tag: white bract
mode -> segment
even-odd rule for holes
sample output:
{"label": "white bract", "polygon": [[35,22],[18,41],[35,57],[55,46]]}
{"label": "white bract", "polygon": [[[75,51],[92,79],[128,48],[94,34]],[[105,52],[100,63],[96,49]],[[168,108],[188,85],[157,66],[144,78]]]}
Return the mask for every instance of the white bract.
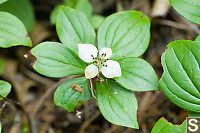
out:
{"label": "white bract", "polygon": [[88,63],[93,63],[89,65],[88,65],[85,70],[85,76],[88,80],[89,79],[96,77],[99,73],[99,72],[103,72],[102,73],[106,78],[110,78],[119,77],[121,76],[121,71],[120,64],[117,62],[109,59],[112,55],[112,49],[110,48],[102,48],[99,53],[99,55],[98,56],[98,51],[96,47],[94,45],[90,44],[79,44],[78,46],[78,50],[79,56],[82,60]]}

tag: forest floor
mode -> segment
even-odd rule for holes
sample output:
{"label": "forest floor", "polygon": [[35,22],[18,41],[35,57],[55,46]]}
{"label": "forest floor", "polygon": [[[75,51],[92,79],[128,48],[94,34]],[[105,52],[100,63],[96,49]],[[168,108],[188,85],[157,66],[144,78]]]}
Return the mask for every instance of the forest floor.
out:
{"label": "forest floor", "polygon": [[[13,47],[15,48],[4,49],[0,49],[0,58],[4,58],[5,62],[4,72],[2,78],[12,83],[13,87],[12,91],[8,98],[20,103],[25,111],[25,114],[20,107],[14,107],[8,104],[2,103],[1,114],[1,119],[3,119],[3,133],[25,133],[30,125],[34,133],[110,133],[149,133],[155,123],[159,118],[164,117],[169,121],[176,124],[182,123],[187,115],[187,112],[181,109],[168,100],[166,96],[161,91],[153,92],[146,92],[136,93],[139,107],[138,110],[138,118],[140,129],[138,130],[133,129],[110,124],[109,122],[104,119],[98,110],[95,99],[90,100],[79,107],[73,112],[69,113],[61,108],[55,106],[52,99],[53,93],[52,86],[58,79],[53,79],[42,76],[35,72],[32,68],[33,59],[29,58],[25,60],[24,56],[31,48],[19,47]],[[193,40],[200,31],[192,24],[188,22],[177,14],[175,10],[171,8],[165,0],[153,0],[155,1],[147,0],[91,0],[93,7],[94,13],[106,16],[121,10],[139,10],[151,18],[151,41],[147,52],[142,57],[150,63],[154,68],[159,78],[160,78],[163,72],[160,59],[162,54],[167,47],[168,43],[175,40],[188,39]],[[51,25],[49,20],[50,14],[55,6],[63,2],[57,0],[31,0],[35,11],[36,19],[36,25],[34,29],[30,34],[34,46],[44,41],[59,41],[56,33],[55,26]],[[81,118],[77,118],[76,112],[81,112]],[[30,118],[28,123],[27,115]]]}

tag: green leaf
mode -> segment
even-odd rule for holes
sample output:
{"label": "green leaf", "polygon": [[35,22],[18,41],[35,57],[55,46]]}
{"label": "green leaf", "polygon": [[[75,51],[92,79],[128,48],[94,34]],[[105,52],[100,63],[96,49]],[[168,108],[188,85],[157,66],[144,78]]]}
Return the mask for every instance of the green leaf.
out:
{"label": "green leaf", "polygon": [[51,13],[50,17],[50,21],[52,25],[56,24],[56,20],[59,12],[59,7],[61,6],[57,6],[56,9],[55,7]]}
{"label": "green leaf", "polygon": [[31,4],[29,0],[17,0],[17,3],[16,0],[8,0],[8,1],[0,5],[0,11],[5,11],[10,13],[14,15],[20,19],[24,24],[26,27],[26,28],[28,31],[32,30],[35,24],[35,19],[33,9]]}
{"label": "green leaf", "polygon": [[10,93],[11,89],[11,85],[7,82],[0,80],[0,95],[3,97],[5,97]]}
{"label": "green leaf", "polygon": [[[57,88],[55,93],[54,96],[54,102],[56,105],[65,109],[68,111],[73,111],[76,106],[80,100],[84,99],[87,100],[90,98],[91,98],[90,91],[87,95],[89,89],[88,88],[88,82],[85,78],[81,77],[83,78],[77,78],[68,80],[63,83]],[[74,84],[82,88],[83,90],[83,92],[78,91],[73,88],[72,87],[73,83]]]}
{"label": "green leaf", "polygon": [[[92,98],[92,96],[90,90],[88,86],[88,80],[86,80],[85,76],[84,78],[85,82],[84,83],[85,86],[83,88],[84,90],[80,97],[80,101],[86,101]],[[82,79],[82,81],[83,81],[83,80]]]}
{"label": "green leaf", "polygon": [[[87,0],[79,0],[73,3],[65,1],[67,2],[63,4],[65,5],[80,11],[83,13],[89,18],[93,18],[92,13],[92,7],[89,1]],[[51,24],[56,24],[56,20],[59,12],[59,7],[61,6],[57,6],[52,12],[50,18]],[[95,26],[96,26],[99,25],[103,17],[99,16],[95,15],[97,16],[94,16],[94,19],[92,19],[91,24]],[[95,28],[97,27],[93,27]],[[92,22],[93,21],[95,22]]]}
{"label": "green leaf", "polygon": [[101,25],[98,32],[98,47],[99,49],[105,47],[111,48],[113,53],[113,57],[121,56],[130,57],[136,57],[142,55],[148,47],[150,39],[150,22],[148,18],[140,12],[138,11],[122,11],[124,12],[119,12],[112,15],[106,18],[104,22]]}
{"label": "green leaf", "polygon": [[2,75],[3,71],[3,64],[4,64],[2,59],[1,61],[0,59],[0,77]]}
{"label": "green leaf", "polygon": [[74,8],[76,5],[78,1],[79,0],[63,0],[67,6]]}
{"label": "green leaf", "polygon": [[77,48],[77,44],[82,43],[92,44],[96,44],[96,37],[95,32],[93,28],[89,22],[86,16],[81,12],[68,7],[62,6],[60,6],[59,9],[60,10],[58,14],[56,24],[56,28],[59,38],[63,44],[76,51],[78,51]]}
{"label": "green leaf", "polygon": [[41,74],[50,77],[62,77],[79,74],[84,74],[84,72],[86,65],[78,56],[77,53],[72,52],[71,50],[64,45],[60,43],[54,42],[43,42],[31,50],[32,54],[36,57],[36,60],[33,66],[34,69]]}
{"label": "green leaf", "polygon": [[7,1],[8,0],[0,0],[0,4],[1,4]]}
{"label": "green leaf", "polygon": [[92,6],[89,1],[90,0],[78,0],[78,2],[76,4],[75,9],[76,9],[82,12],[89,17],[92,15]]}
{"label": "green leaf", "polygon": [[170,123],[166,120],[163,118],[162,118],[158,120],[154,126],[151,132],[152,133],[186,133],[186,121],[185,121],[180,125],[174,125]]}
{"label": "green leaf", "polygon": [[184,40],[180,40],[178,41],[172,42],[167,46],[170,47],[166,51],[162,56],[162,63],[164,70],[164,72],[160,81],[160,86],[162,90],[169,99],[174,103],[182,108],[187,109],[185,110],[196,112],[200,112],[200,66],[200,43],[195,41]]}
{"label": "green leaf", "polygon": [[90,21],[92,25],[95,29],[98,29],[100,25],[101,25],[105,18],[103,16],[97,15],[92,16],[90,17]]}
{"label": "green leaf", "polygon": [[106,119],[110,122],[114,124],[115,124],[132,128],[137,128],[138,130],[137,115],[137,108],[138,106],[136,98],[134,94],[130,91],[125,89],[118,85],[115,81],[110,80],[106,80],[102,82],[97,82],[96,89],[97,87],[97,98],[98,106],[101,112],[105,118]]}
{"label": "green leaf", "polygon": [[195,41],[200,41],[200,35],[198,35],[195,39]]}
{"label": "green leaf", "polygon": [[120,77],[115,78],[116,81],[124,87],[130,90],[135,91],[146,91],[157,90],[158,88],[158,79],[156,74],[154,70],[151,65],[144,60],[142,59],[131,57],[127,58],[123,58],[117,61],[121,64],[120,65],[122,72],[122,76]]}
{"label": "green leaf", "polygon": [[32,46],[32,43],[24,26],[22,22],[16,17],[9,13],[5,12],[0,12],[0,47],[7,48],[13,46],[23,45],[24,46]]}
{"label": "green leaf", "polygon": [[187,19],[194,23],[199,24],[200,26],[200,1],[198,0],[169,0],[171,5],[175,8],[176,11]]}

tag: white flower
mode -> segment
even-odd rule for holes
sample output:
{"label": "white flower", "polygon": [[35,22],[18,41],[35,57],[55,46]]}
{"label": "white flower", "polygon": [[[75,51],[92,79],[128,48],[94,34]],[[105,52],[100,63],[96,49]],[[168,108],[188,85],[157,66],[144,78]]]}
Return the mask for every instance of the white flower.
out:
{"label": "white flower", "polygon": [[96,77],[99,73],[100,72],[107,78],[120,77],[121,75],[121,71],[120,64],[117,62],[112,60],[108,60],[112,55],[112,49],[110,48],[102,48],[99,53],[99,55],[98,56],[98,51],[96,47],[94,45],[90,44],[79,44],[78,46],[78,50],[79,56],[82,60],[88,63],[94,63],[89,65],[88,65],[85,70],[85,76],[88,80],[89,79]]}

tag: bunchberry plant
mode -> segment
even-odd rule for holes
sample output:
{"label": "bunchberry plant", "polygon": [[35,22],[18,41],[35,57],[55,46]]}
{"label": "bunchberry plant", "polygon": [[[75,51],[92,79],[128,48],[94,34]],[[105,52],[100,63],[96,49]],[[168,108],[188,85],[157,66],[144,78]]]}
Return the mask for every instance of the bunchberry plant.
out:
{"label": "bunchberry plant", "polygon": [[[198,37],[194,40],[196,41],[184,40],[180,40],[172,42],[168,44],[168,48],[162,56],[162,63],[164,70],[164,72],[160,81],[160,86],[163,91],[166,95],[172,102],[185,109],[190,113],[199,113],[200,111],[200,101],[199,103],[200,97],[200,75],[199,77],[200,71],[200,66],[199,68],[200,59],[199,52],[200,44],[199,39],[200,41],[200,36],[196,36]],[[176,9],[178,13],[179,13],[192,22],[198,24],[200,24],[200,19],[198,14],[200,13],[200,3],[199,1],[191,0],[186,0],[182,1],[176,0],[170,0],[171,5]]]}
{"label": "bunchberry plant", "polygon": [[132,91],[144,91],[157,90],[158,84],[158,80],[156,74],[151,66],[145,61],[137,57],[142,55],[148,47],[150,36],[150,22],[148,18],[140,12],[136,11],[125,11],[116,13],[106,18],[99,28],[97,34],[97,38],[94,30],[85,14],[77,10],[64,6],[59,7],[59,11],[56,22],[56,28],[59,38],[62,43],[54,42],[43,42],[31,50],[31,53],[37,58],[33,66],[36,71],[45,76],[58,78],[76,75],[76,78],[67,80],[61,79],[62,83],[57,88],[54,95],[54,101],[56,105],[62,107],[68,111],[73,111],[77,104],[81,101],[87,100],[93,97],[97,99],[98,107],[105,118],[112,123],[115,124],[133,128],[138,128],[137,119],[137,107],[138,107],[136,98]]}
{"label": "bunchberry plant", "polygon": [[[162,56],[161,60],[164,71],[164,72],[160,80],[159,85],[161,89],[168,98],[175,104],[184,109],[188,111],[189,116],[199,116],[200,108],[200,75],[200,65],[199,67],[200,61],[200,46],[199,37],[198,37],[194,40],[196,41],[186,40],[179,40],[172,42],[168,44],[168,48],[164,53]],[[168,123],[164,120],[160,119],[155,125],[153,129],[152,128],[152,133],[163,133],[167,132],[172,131],[176,133],[186,133],[186,122],[179,126]]]}
{"label": "bunchberry plant", "polygon": [[160,81],[160,85],[162,89],[162,90],[167,96],[170,100],[179,106],[189,111],[196,112],[200,113],[200,75],[200,69],[199,65],[200,61],[200,45],[199,41],[181,40],[177,40],[179,41],[172,42],[168,45],[168,49],[162,56],[162,63],[164,70],[163,76],[162,77]]}
{"label": "bunchberry plant", "polygon": [[[164,72],[161,78],[159,85],[161,89],[168,98],[174,103],[180,107],[186,109],[188,112],[188,116],[191,117],[196,116],[194,117],[199,117],[200,109],[200,65],[199,67],[200,61],[200,36],[196,37],[195,41],[185,40],[180,40],[172,42],[168,44],[168,48],[162,56],[162,65],[164,69]],[[187,19],[196,24],[200,25],[200,16],[199,18],[200,10],[200,1],[196,0],[169,0],[170,4],[174,7],[176,11]],[[169,132],[182,133],[186,133],[186,126],[185,122],[181,125],[179,127],[175,125],[168,124],[164,120],[160,119],[155,125],[151,133],[162,133]]]}

